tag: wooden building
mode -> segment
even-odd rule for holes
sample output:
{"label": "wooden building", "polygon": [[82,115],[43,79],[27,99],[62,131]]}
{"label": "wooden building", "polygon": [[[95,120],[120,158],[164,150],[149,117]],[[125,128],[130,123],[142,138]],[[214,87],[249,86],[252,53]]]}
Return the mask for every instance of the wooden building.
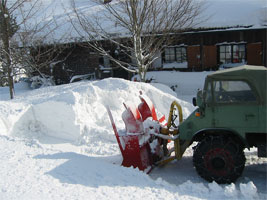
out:
{"label": "wooden building", "polygon": [[[159,58],[154,62],[149,70],[168,70],[191,71],[217,70],[219,68],[226,68],[238,66],[243,64],[267,66],[267,61],[266,57],[267,49],[266,45],[267,33],[267,28],[252,29],[251,27],[244,28],[227,28],[204,30],[195,30],[184,32],[178,35],[171,45],[164,47],[163,52],[159,54]],[[56,64],[53,69],[51,75],[53,75],[57,84],[68,83],[75,80],[72,78],[76,76],[78,81],[81,76],[87,74],[89,78],[97,79],[112,77],[116,77],[130,79],[132,75],[123,69],[110,62],[106,57],[102,57],[85,46],[85,44],[76,42],[68,45],[61,54],[58,59],[63,61]],[[122,59],[126,59],[127,62],[131,63],[132,61],[123,57],[123,55],[115,55]],[[115,47],[109,44],[110,52],[115,52]]]}
{"label": "wooden building", "polygon": [[[162,69],[173,69],[191,71],[215,70],[220,67],[225,68],[232,67],[244,64],[253,65],[258,65],[267,66],[266,56],[267,52],[266,42],[267,36],[267,28],[256,29],[244,28],[226,29],[203,30],[187,32],[182,33],[178,43],[174,42],[173,46],[166,47],[162,55]],[[153,66],[157,68],[158,66]]]}

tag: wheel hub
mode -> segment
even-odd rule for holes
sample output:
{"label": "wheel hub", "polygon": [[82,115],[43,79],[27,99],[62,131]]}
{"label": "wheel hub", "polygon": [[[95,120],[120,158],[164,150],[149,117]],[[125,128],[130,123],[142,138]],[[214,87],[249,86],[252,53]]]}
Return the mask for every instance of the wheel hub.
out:
{"label": "wheel hub", "polygon": [[223,158],[219,157],[214,157],[216,158],[213,158],[211,162],[213,167],[218,170],[223,169],[225,166],[225,162]]}
{"label": "wheel hub", "polygon": [[214,148],[216,149],[212,149],[206,153],[205,158],[205,164],[208,170],[212,173],[217,176],[224,176],[228,174],[231,170],[233,166],[233,161],[231,156],[229,152],[222,148]]}

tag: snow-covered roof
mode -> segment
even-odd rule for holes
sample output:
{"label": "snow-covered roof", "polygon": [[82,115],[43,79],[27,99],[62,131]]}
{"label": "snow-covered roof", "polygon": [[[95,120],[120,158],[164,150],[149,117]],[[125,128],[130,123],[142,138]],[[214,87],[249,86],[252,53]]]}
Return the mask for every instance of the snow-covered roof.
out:
{"label": "snow-covered roof", "polygon": [[[205,9],[198,20],[200,21],[196,28],[201,27],[209,28],[220,27],[235,27],[239,26],[245,29],[266,28],[267,14],[267,5],[266,0],[206,0],[204,5]],[[54,40],[58,41],[62,39],[66,41],[82,41],[86,38],[86,34],[82,32],[79,35],[72,26],[70,19],[75,17],[69,0],[59,0],[55,1],[51,0],[42,0],[46,11],[40,14],[40,19],[45,21],[43,22],[51,21],[55,22],[58,27],[53,32],[48,40]],[[75,0],[75,4],[79,12],[82,12],[89,16],[97,14],[99,16],[103,16],[104,10],[102,5],[98,5],[91,0]],[[114,35],[121,36],[125,35],[124,31],[119,29],[114,24],[114,22],[109,22],[106,17],[103,22],[109,31]],[[49,30],[53,30],[53,23],[51,23]],[[45,20],[41,17],[48,13],[45,19]],[[84,34],[84,37],[80,36]]]}
{"label": "snow-covered roof", "polygon": [[252,28],[256,28],[263,27],[263,20],[266,24],[267,16],[267,0],[207,0],[206,8],[207,6],[206,13],[202,13],[208,17],[208,20],[200,24],[203,27],[219,27],[240,26],[251,26]]}

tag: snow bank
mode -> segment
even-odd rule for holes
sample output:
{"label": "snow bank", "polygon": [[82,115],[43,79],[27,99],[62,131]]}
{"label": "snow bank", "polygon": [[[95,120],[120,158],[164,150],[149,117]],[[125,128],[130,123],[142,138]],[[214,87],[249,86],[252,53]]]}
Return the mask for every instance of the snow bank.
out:
{"label": "snow bank", "polygon": [[[119,129],[124,129],[124,125],[120,115],[124,112],[123,102],[131,102],[137,105],[140,103],[139,96],[139,91],[143,91],[153,102],[158,110],[168,116],[169,106],[173,100],[178,101],[184,109],[185,117],[189,115],[193,108],[191,105],[172,96],[173,92],[164,86],[158,87],[170,93],[164,93],[153,86],[149,84],[132,82],[120,79],[115,79],[111,78],[100,81],[88,82],[83,82],[53,87],[45,88],[28,92],[28,93],[18,97],[13,101],[4,102],[0,104],[0,129],[2,134],[20,137],[33,138],[41,140],[46,136],[53,137],[71,142],[75,144],[86,144],[100,148],[99,142],[106,143],[114,142],[114,137],[106,110],[105,106],[108,105],[111,110]],[[108,148],[101,153],[106,154],[109,150]],[[23,104],[17,102],[24,102]]]}
{"label": "snow bank", "polygon": [[[14,85],[15,91],[15,95],[17,96],[22,94],[32,89],[30,89],[30,84],[25,82],[19,82]],[[0,101],[9,100],[10,98],[9,90],[8,87],[0,87]]]}
{"label": "snow bank", "polygon": [[247,199],[252,199],[257,197],[257,189],[253,182],[249,181],[251,182],[246,183],[248,184],[242,184],[241,182],[240,186],[240,190],[243,196]]}

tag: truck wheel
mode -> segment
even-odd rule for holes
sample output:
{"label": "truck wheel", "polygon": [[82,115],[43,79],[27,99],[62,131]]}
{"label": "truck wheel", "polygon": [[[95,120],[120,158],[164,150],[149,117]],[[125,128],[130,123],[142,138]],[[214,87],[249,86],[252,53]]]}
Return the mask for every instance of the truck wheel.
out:
{"label": "truck wheel", "polygon": [[231,137],[221,136],[207,136],[194,148],[193,161],[194,166],[198,174],[203,178],[210,182],[214,181],[220,184],[235,182],[238,177],[242,174],[245,164],[246,159],[244,155],[243,148],[239,143],[234,141]]}

